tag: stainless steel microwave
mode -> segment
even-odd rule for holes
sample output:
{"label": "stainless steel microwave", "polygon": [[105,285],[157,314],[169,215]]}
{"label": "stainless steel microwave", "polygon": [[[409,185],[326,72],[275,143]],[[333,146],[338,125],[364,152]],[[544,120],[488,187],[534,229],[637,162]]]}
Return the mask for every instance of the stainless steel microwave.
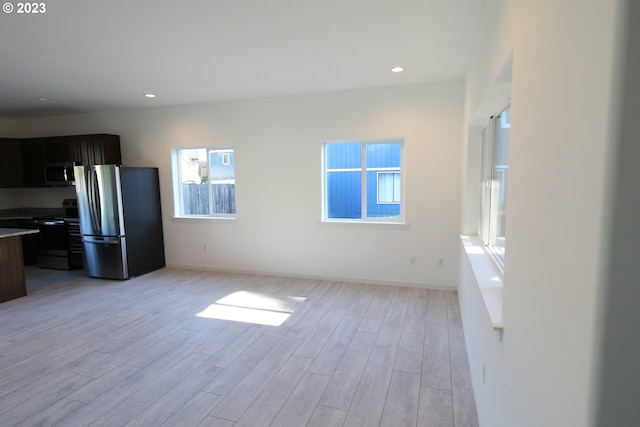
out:
{"label": "stainless steel microwave", "polygon": [[74,173],[74,162],[61,162],[57,163],[45,163],[45,184],[49,186],[70,186],[75,184]]}

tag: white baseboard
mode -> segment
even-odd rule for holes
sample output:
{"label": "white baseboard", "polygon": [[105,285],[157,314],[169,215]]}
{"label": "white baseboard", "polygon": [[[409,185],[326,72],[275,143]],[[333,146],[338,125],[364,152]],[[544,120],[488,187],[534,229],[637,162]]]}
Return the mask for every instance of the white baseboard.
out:
{"label": "white baseboard", "polygon": [[368,284],[384,286],[409,287],[412,288],[451,291],[457,291],[457,285],[448,286],[417,282],[392,281],[363,278],[344,277],[325,275],[321,276],[293,274],[285,272],[264,271],[233,269],[210,267],[196,265],[174,264],[166,264],[168,268],[195,270],[227,273],[240,274],[281,277],[339,282],[363,284]]}

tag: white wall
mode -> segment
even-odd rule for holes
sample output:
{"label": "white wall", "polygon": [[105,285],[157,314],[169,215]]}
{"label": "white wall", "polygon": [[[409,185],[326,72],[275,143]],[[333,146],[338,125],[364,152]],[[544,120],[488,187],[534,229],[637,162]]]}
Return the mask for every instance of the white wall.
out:
{"label": "white wall", "polygon": [[[120,134],[124,163],[134,166],[157,166],[160,170],[167,263],[177,265],[380,282],[451,287],[456,285],[459,260],[457,237],[460,207],[460,180],[463,101],[463,83],[450,82],[238,101],[167,108],[152,108],[72,116],[19,120],[19,129],[22,137],[99,132]],[[322,140],[392,137],[404,137],[406,145],[406,195],[408,227],[364,225],[327,224],[320,222],[321,184],[320,156]],[[172,221],[171,147],[199,145],[235,148],[238,221]],[[439,256],[446,259],[445,267],[436,267]],[[409,265],[409,256],[416,256],[416,265]],[[204,244],[208,244],[208,253],[202,250]]]}
{"label": "white wall", "polygon": [[[611,187],[609,158],[614,147],[609,136],[617,99],[612,90],[616,67],[614,56],[617,46],[620,2],[569,0],[557,2],[516,2],[492,1],[476,54],[467,74],[465,97],[465,153],[472,156],[478,151],[466,146],[478,143],[476,124],[493,96],[502,67],[512,61],[512,115],[507,230],[507,254],[504,274],[503,343],[492,330],[470,266],[464,256],[461,265],[459,292],[473,382],[481,425],[495,427],[615,425],[596,422],[594,403],[598,397],[599,359],[603,302],[603,273],[607,266],[605,225],[612,219],[607,200]],[[476,207],[472,190],[465,189],[462,228],[468,232]],[[486,384],[482,380],[483,363],[486,367]],[[470,185],[471,179],[464,173],[465,184]]]}
{"label": "white wall", "polygon": [[16,137],[18,132],[17,127],[17,121],[14,119],[4,118],[0,117],[0,137],[5,138],[12,138]]}
{"label": "white wall", "polygon": [[76,198],[75,187],[58,187],[56,188],[0,188],[0,209],[27,208],[62,208],[62,200],[66,198]]}
{"label": "white wall", "polygon": [[629,0],[623,6],[621,29],[619,56],[620,70],[615,79],[616,92],[621,97],[613,116],[610,137],[615,150],[608,159],[612,166],[613,184],[608,196],[613,212],[607,229],[608,241],[608,266],[602,280],[608,285],[602,299],[604,319],[601,325],[602,343],[600,366],[600,385],[598,399],[597,426],[637,425],[640,418],[640,406],[637,398],[640,394],[640,372],[637,367],[640,359],[640,311],[637,306],[640,299],[640,267],[638,263],[640,256],[640,227],[638,221],[640,217],[640,193],[637,186],[640,181],[640,170],[637,163],[640,158],[640,128],[637,121],[640,116],[640,28],[640,2]]}

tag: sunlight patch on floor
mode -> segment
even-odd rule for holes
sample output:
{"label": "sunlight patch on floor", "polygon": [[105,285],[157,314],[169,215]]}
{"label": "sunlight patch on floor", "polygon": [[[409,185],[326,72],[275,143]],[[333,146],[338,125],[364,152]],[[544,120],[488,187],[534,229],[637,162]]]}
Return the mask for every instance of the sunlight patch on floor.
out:
{"label": "sunlight patch on floor", "polygon": [[286,296],[282,297],[270,295],[264,295],[259,293],[246,291],[239,291],[228,295],[212,304],[202,311],[195,315],[199,317],[234,321],[272,326],[279,326],[288,318],[298,304],[306,299],[303,297]]}

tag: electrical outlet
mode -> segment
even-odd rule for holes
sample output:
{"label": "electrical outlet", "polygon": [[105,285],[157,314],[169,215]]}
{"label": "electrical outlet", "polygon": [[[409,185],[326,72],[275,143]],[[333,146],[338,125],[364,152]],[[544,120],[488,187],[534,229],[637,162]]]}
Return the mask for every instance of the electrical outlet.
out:
{"label": "electrical outlet", "polygon": [[204,253],[207,253],[208,251],[208,246],[207,244],[203,244],[202,249]]}
{"label": "electrical outlet", "polygon": [[440,267],[443,267],[445,264],[445,258],[438,258],[438,264],[436,264]]}
{"label": "electrical outlet", "polygon": [[411,265],[415,265],[416,263],[416,256],[410,256],[409,259],[409,264]]}

